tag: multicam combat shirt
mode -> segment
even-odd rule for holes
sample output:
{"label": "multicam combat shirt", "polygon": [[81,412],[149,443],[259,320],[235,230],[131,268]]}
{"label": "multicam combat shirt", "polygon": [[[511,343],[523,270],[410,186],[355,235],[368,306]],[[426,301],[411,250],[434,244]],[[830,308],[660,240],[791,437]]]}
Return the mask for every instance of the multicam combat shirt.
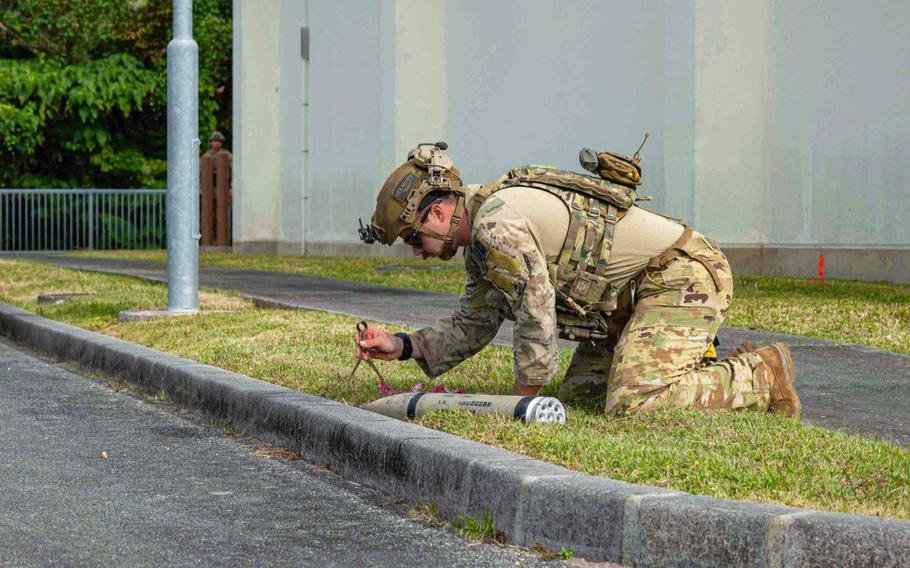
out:
{"label": "multicam combat shirt", "polygon": [[[440,375],[479,351],[493,339],[504,319],[513,320],[514,373],[517,381],[529,385],[547,384],[556,373],[558,361],[558,334],[555,291],[549,279],[547,264],[555,261],[565,239],[569,224],[569,210],[559,197],[538,189],[518,186],[500,190],[488,197],[476,211],[466,211],[472,225],[472,242],[464,251],[466,278],[465,290],[451,316],[440,320],[432,327],[419,330],[410,337],[425,357],[416,361],[431,378]],[[649,259],[660,254],[682,234],[683,226],[634,205],[616,225],[612,255],[604,275],[621,288],[643,270]],[[467,203],[480,186],[467,186]]]}

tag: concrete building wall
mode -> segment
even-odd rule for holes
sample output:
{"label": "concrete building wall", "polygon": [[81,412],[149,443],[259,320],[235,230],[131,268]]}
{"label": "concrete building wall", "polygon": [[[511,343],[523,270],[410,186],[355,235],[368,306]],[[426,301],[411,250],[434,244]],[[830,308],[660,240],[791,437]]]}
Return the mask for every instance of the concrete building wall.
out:
{"label": "concrete building wall", "polygon": [[490,181],[519,164],[542,163],[578,169],[577,154],[582,146],[613,148],[631,155],[648,129],[655,136],[647,148],[645,165],[648,191],[663,196],[665,185],[663,162],[664,75],[664,7],[662,2],[616,3],[607,11],[599,0],[530,3],[517,0],[490,2],[473,0],[447,3],[448,36],[459,40],[448,51],[449,96],[448,111],[450,149],[470,182]]}
{"label": "concrete building wall", "polygon": [[311,41],[311,56],[308,62],[308,150],[308,179],[305,191],[306,208],[305,233],[307,242],[352,242],[357,239],[355,228],[358,215],[364,216],[362,204],[373,202],[378,181],[382,179],[393,162],[395,97],[394,72],[394,3],[390,1],[360,0],[310,0],[308,18]]}
{"label": "concrete building wall", "polygon": [[[819,253],[824,252],[827,276],[910,282],[910,225],[902,221],[910,214],[910,163],[899,156],[910,140],[910,36],[904,32],[910,24],[910,4],[884,1],[859,4],[848,0],[784,1],[735,5],[744,22],[725,33],[698,35],[727,55],[747,41],[753,54],[740,56],[739,61],[754,60],[751,66],[716,76],[713,84],[748,86],[757,99],[739,110],[752,120],[733,120],[734,112],[727,123],[737,128],[731,137],[727,128],[709,129],[697,139],[716,146],[714,152],[696,154],[707,160],[696,168],[706,176],[697,180],[699,225],[719,238],[737,270],[742,273],[816,276]],[[729,3],[711,1],[698,6],[711,9],[697,17],[698,24],[713,27],[711,20],[731,9]],[[717,166],[711,163],[735,136],[752,136],[762,144],[750,144],[746,138],[730,145],[728,154]],[[734,152],[754,160],[755,176],[745,164],[724,173],[724,165],[735,164]],[[700,56],[697,82],[706,87],[703,60]],[[725,188],[734,188],[725,201],[722,197]],[[711,99],[698,92],[699,102]],[[698,110],[699,121],[706,120],[703,111]],[[759,109],[757,115],[745,109]]]}
{"label": "concrete building wall", "polygon": [[[235,2],[233,11],[234,65],[233,73],[235,85],[234,106],[234,153],[236,157],[233,168],[234,198],[233,239],[249,242],[275,239],[278,227],[276,215],[281,194],[279,154],[260,142],[264,139],[276,141],[279,124],[278,106],[281,60],[275,27],[281,11],[281,0],[264,0],[255,6],[248,2]],[[252,65],[255,60],[263,61],[263,65]]]}
{"label": "concrete building wall", "polygon": [[692,151],[695,161],[693,225],[698,229],[726,243],[762,243],[767,237],[765,230],[768,179],[767,164],[766,105],[769,59],[767,47],[770,6],[765,2],[727,2],[723,0],[698,0],[695,4],[696,39],[695,44],[695,133]]}
{"label": "concrete building wall", "polygon": [[768,101],[769,204],[766,224],[768,245],[826,245],[870,247],[910,246],[910,161],[903,157],[910,141],[910,3],[896,1],[854,2],[848,0],[803,2],[775,1],[768,50],[773,60]]}
{"label": "concrete building wall", "polygon": [[[456,0],[235,0],[235,53],[240,55],[236,109],[243,122],[235,155],[242,177],[238,195],[258,186],[255,200],[238,198],[237,249],[261,241],[312,254],[339,253],[391,254],[390,248],[358,245],[355,229],[358,217],[369,218],[379,185],[415,143],[444,139],[467,182],[485,182],[518,164],[536,162],[577,169],[576,152],[583,145],[632,153],[646,129],[653,135],[645,148],[645,193],[655,196],[651,207],[679,217],[722,241],[741,272],[811,274],[818,250],[838,250],[828,275],[910,280],[910,225],[900,222],[908,212],[908,161],[898,158],[908,136],[910,71],[910,4],[880,0],[858,5],[851,0],[647,1],[635,3],[582,0],[555,2]],[[243,71],[281,83],[281,94],[273,95],[267,85],[246,86]],[[268,157],[267,136],[251,142],[245,134],[273,130],[280,162]],[[299,27],[310,29],[310,60],[299,57]],[[278,109],[250,108],[251,92],[277,104]],[[274,17],[272,36],[245,29],[251,25],[263,26]]]}
{"label": "concrete building wall", "polygon": [[233,239],[236,251],[295,254],[301,253],[301,195],[304,177],[300,164],[303,137],[301,101],[304,93],[303,70],[300,60],[300,28],[305,19],[305,3],[277,0],[239,1],[234,2],[234,146],[234,200]]}

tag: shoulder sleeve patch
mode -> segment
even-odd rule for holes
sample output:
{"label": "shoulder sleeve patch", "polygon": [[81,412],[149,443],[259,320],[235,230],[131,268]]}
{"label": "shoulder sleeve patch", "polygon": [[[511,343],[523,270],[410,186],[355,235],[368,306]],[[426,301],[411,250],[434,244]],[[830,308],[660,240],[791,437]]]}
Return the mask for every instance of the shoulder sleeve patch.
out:
{"label": "shoulder sleeve patch", "polygon": [[518,258],[510,256],[496,249],[491,249],[488,254],[489,260],[491,265],[503,269],[508,273],[517,275],[522,272],[522,261]]}

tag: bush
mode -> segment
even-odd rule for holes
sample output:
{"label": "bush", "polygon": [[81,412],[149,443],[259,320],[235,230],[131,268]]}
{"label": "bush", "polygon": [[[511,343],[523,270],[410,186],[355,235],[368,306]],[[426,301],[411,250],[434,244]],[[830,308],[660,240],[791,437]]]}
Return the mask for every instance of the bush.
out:
{"label": "bush", "polygon": [[[57,187],[164,188],[166,180],[166,49],[171,33],[171,0],[99,0],[77,3],[66,0],[0,0],[0,163],[0,187]],[[199,127],[202,134],[217,128],[230,134],[231,96],[231,0],[194,0],[194,36],[199,45]]]}

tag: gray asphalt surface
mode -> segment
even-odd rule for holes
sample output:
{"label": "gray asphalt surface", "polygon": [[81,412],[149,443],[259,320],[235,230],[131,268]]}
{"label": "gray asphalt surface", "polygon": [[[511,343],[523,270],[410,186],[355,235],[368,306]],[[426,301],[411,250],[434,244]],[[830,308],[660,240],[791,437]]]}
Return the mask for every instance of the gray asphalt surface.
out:
{"label": "gray asphalt surface", "polygon": [[390,504],[387,497],[303,462],[264,456],[269,448],[251,439],[229,434],[164,404],[152,403],[46,362],[0,341],[0,566],[511,566],[556,566],[522,550],[466,542],[447,529],[434,528],[410,518],[407,506]]}
{"label": "gray asphalt surface", "polygon": [[[791,347],[799,373],[797,389],[803,404],[804,419],[810,423],[831,428],[879,436],[903,446],[910,446],[910,357],[858,346],[797,336],[757,332],[733,328],[723,328],[718,335],[722,343],[721,354],[745,340],[760,344],[782,341]],[[392,324],[423,326],[449,314],[456,298],[451,295],[386,287],[348,281],[294,274],[232,269],[200,268],[200,286],[229,289],[271,305],[327,311]],[[166,269],[162,264],[106,259],[88,259],[36,254],[30,258],[70,268],[127,275],[159,282],[167,282]],[[511,325],[504,325],[494,342],[511,346]]]}

